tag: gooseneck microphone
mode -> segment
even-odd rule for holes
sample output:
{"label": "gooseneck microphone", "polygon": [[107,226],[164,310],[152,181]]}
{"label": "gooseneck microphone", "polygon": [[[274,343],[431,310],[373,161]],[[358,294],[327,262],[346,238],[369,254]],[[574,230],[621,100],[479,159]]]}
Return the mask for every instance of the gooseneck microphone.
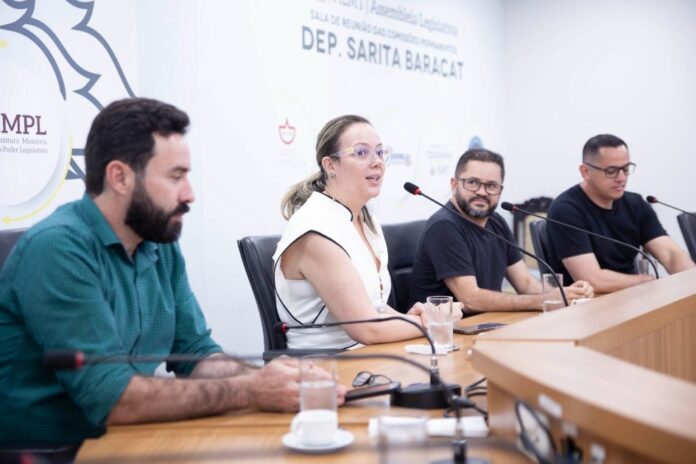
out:
{"label": "gooseneck microphone", "polygon": [[[263,355],[236,355],[220,352],[206,355],[192,354],[150,355],[145,354],[125,355],[89,355],[79,351],[49,351],[44,354],[43,361],[45,368],[53,370],[78,370],[88,365],[99,364],[115,364],[181,362],[199,362],[204,361],[208,362],[233,361],[255,369],[260,369],[259,365],[249,363],[264,361]],[[422,364],[402,356],[387,354],[369,354],[347,353],[342,352],[333,354],[320,354],[319,356],[337,359],[353,360],[368,359],[389,359],[403,362],[413,366],[425,372],[430,373],[429,369]],[[300,355],[292,350],[287,350],[286,357],[302,357],[307,356],[306,352],[300,350]]]}
{"label": "gooseneck microphone", "polygon": [[[436,362],[434,369],[403,356],[388,354],[365,354],[340,352],[338,353],[322,353],[317,356],[341,360],[386,359],[407,363],[429,374],[431,382],[429,384],[419,383],[403,387],[392,394],[392,405],[422,409],[443,409],[450,406],[476,407],[469,399],[460,397],[462,388],[456,384],[445,384],[440,377]],[[234,361],[250,368],[259,369],[258,365],[249,363],[264,360],[262,355],[235,355],[223,353],[212,355],[184,354],[156,355],[87,355],[80,351],[55,351],[46,353],[43,359],[45,367],[52,370],[77,370],[91,364],[120,364],[143,363],[219,361]],[[284,355],[292,357],[301,357],[308,356],[305,350],[287,350]],[[311,328],[308,326],[289,326],[278,322],[276,329],[286,331],[292,329]],[[351,323],[370,322],[393,319],[405,320],[399,317],[349,322]],[[317,324],[314,327],[325,327],[329,325]]]}
{"label": "gooseneck microphone", "polygon": [[681,212],[689,216],[696,217],[696,213],[693,213],[677,207],[663,202],[658,200],[657,198],[651,195],[647,195],[649,196],[646,196],[646,201],[651,204],[655,204],[657,203],[668,207]]}
{"label": "gooseneck microphone", "polygon": [[[461,387],[457,384],[445,384],[440,378],[434,343],[425,329],[414,321],[399,316],[329,323],[292,326],[278,321],[274,326],[274,331],[285,334],[288,330],[330,327],[353,324],[386,322],[392,320],[404,321],[417,327],[428,341],[431,347],[431,365],[429,369],[421,364],[404,357],[385,354],[364,354],[320,353],[316,355],[340,359],[368,359],[381,358],[403,361],[427,372],[430,376],[430,383],[417,383],[403,387],[392,394],[392,404],[396,406],[424,409],[440,409],[448,407],[455,399],[461,403],[462,399],[456,397],[461,394]],[[153,363],[170,362],[188,362],[232,360],[251,368],[259,367],[248,362],[264,360],[262,356],[243,356],[218,353],[214,356],[189,354],[151,355],[86,355],[79,351],[57,351],[44,354],[44,366],[50,369],[61,370],[75,370],[91,364]],[[308,355],[307,350],[287,350],[284,355],[299,357]]]}
{"label": "gooseneck microphone", "polygon": [[249,364],[250,361],[258,361],[263,360],[263,356],[244,356],[232,355],[220,352],[206,355],[190,354],[148,355],[87,355],[80,351],[49,351],[44,354],[43,361],[44,366],[48,369],[55,370],[77,370],[87,365],[98,364],[154,363],[171,362],[189,362],[212,361],[235,361],[248,367],[258,369],[259,365]]}
{"label": "gooseneck microphone", "polygon": [[363,319],[361,320],[354,320],[338,322],[331,322],[311,324],[294,325],[290,325],[284,322],[276,322],[273,327],[274,332],[285,334],[292,329],[300,329],[323,328],[366,323],[377,323],[395,320],[406,322],[417,328],[427,340],[430,345],[433,358],[436,362],[436,350],[433,341],[425,329],[417,323],[409,319],[398,316],[388,316],[390,317]]}
{"label": "gooseneck microphone", "polygon": [[[211,355],[181,354],[159,355],[87,355],[79,351],[56,351],[45,353],[44,358],[44,365],[48,368],[58,370],[72,370],[79,369],[87,365],[97,364],[149,363],[178,362],[221,361],[232,360],[251,367],[258,368],[258,366],[249,364],[249,362],[265,360],[262,355],[235,355],[224,353],[215,353],[215,356]],[[322,355],[326,357],[341,360],[354,360],[383,359],[401,362],[408,364],[431,375],[431,380],[435,381],[440,387],[439,393],[442,397],[446,406],[450,406],[455,409],[457,420],[457,435],[452,443],[454,454],[454,462],[466,462],[466,442],[463,437],[460,420],[462,407],[468,407],[484,413],[473,401],[466,397],[461,397],[461,390],[460,386],[445,385],[437,374],[433,374],[432,370],[422,364],[403,356],[381,353],[370,354],[348,353],[342,353]],[[277,323],[273,328],[284,333],[288,330],[301,328],[306,326],[292,326],[282,323]],[[286,354],[291,357],[300,357],[307,354],[303,351],[298,354],[289,349]],[[394,395],[400,393],[395,391],[392,395],[392,404],[401,406],[403,405],[394,403]],[[441,408],[428,404],[427,409]],[[424,333],[433,348],[432,340]],[[392,319],[393,318],[376,319],[376,321]],[[348,321],[352,323],[358,323],[362,321]],[[424,408],[422,406],[402,406]],[[373,322],[373,320],[366,320],[362,322]],[[402,320],[406,320],[399,317],[393,317]],[[411,401],[416,397],[410,396]],[[408,389],[413,386],[401,388]],[[328,326],[322,324],[316,326]]]}
{"label": "gooseneck microphone", "polygon": [[451,395],[461,395],[461,386],[457,384],[445,384],[440,378],[435,346],[428,332],[419,324],[409,319],[398,316],[390,316],[388,317],[345,321],[298,325],[289,325],[284,322],[276,322],[273,328],[275,332],[284,334],[291,330],[297,330],[332,327],[347,325],[370,323],[378,323],[396,320],[408,323],[419,329],[430,345],[431,350],[430,375],[430,383],[417,383],[403,387],[392,393],[391,400],[392,405],[411,408],[426,409],[439,409],[448,407]]}
{"label": "gooseneck microphone", "polygon": [[518,211],[547,221],[568,228],[579,231],[598,238],[606,240],[631,249],[641,254],[651,265],[655,273],[656,278],[659,279],[658,269],[654,261],[643,251],[639,248],[625,242],[597,233],[560,221],[537,214],[519,207],[508,202],[503,202],[500,207],[507,211],[513,212]]}
{"label": "gooseneck microphone", "polygon": [[407,182],[403,185],[405,190],[415,196],[422,196],[434,203],[447,210],[477,227],[479,229],[495,237],[524,254],[540,262],[548,269],[560,291],[561,296],[565,306],[569,306],[569,304],[563,287],[555,272],[547,262],[536,255],[528,251],[509,240],[484,227],[458,211],[450,208],[422,192],[420,188],[411,182]]}

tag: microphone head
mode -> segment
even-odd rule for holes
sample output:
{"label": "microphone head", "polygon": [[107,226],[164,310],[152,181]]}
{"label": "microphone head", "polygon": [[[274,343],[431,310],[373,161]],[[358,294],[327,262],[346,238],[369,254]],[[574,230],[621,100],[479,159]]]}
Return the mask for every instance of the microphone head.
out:
{"label": "microphone head", "polygon": [[512,204],[508,202],[502,202],[500,206],[504,210],[512,212],[516,209],[515,205]]}
{"label": "microphone head", "polygon": [[44,356],[44,366],[49,369],[56,370],[73,370],[80,369],[85,363],[85,357],[83,353],[79,351],[64,351],[60,352],[47,352]]}
{"label": "microphone head", "polygon": [[283,322],[276,322],[273,326],[273,331],[276,333],[283,334],[287,333],[288,329],[288,327],[287,323]]}
{"label": "microphone head", "polygon": [[651,195],[647,195],[646,198],[647,202],[653,204],[658,202],[657,198]]}
{"label": "microphone head", "polygon": [[403,187],[408,192],[413,195],[420,195],[421,191],[419,187],[414,184],[410,182],[406,182]]}

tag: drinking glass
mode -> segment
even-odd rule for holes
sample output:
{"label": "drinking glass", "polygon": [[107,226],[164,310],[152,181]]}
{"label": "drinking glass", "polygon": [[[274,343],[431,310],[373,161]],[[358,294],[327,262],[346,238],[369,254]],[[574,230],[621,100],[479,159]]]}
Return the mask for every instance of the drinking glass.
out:
{"label": "drinking glass", "polygon": [[335,359],[323,357],[306,357],[300,359],[299,363],[300,371],[300,411],[319,409],[337,411],[336,386],[336,363]]}
{"label": "drinking glass", "polygon": [[302,443],[309,446],[320,446],[332,443],[335,439],[338,428],[336,389],[336,364],[334,359],[322,357],[308,357],[299,359],[300,373],[300,411],[293,420],[291,426],[292,432],[296,434]]}
{"label": "drinking glass", "polygon": [[559,273],[555,274],[555,275],[558,280],[554,279],[554,274],[548,273],[543,273],[542,278],[543,306],[543,312],[546,313],[565,307],[561,294],[558,288],[558,282],[562,287],[563,283],[563,275]]}
{"label": "drinking glass", "polygon": [[449,296],[429,296],[426,301],[426,305],[428,321],[428,331],[437,351],[450,351],[454,348],[453,341],[453,297]]}

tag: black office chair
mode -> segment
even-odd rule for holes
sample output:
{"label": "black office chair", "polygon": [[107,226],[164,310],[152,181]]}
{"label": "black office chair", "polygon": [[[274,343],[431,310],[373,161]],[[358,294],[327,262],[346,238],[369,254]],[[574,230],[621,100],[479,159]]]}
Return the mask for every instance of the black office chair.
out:
{"label": "black office chair", "polygon": [[412,268],[418,244],[426,224],[425,220],[411,222],[392,224],[382,226],[389,256],[389,270],[392,282],[392,292],[389,298],[390,306],[402,313],[407,313],[409,306]]}
{"label": "black office chair", "polygon": [[281,322],[277,310],[272,258],[280,238],[279,234],[269,236],[252,236],[243,238],[237,242],[244,267],[256,301],[262,325],[264,340],[264,347],[263,360],[268,361],[281,355],[300,356],[316,354],[334,354],[342,351],[335,349],[288,349],[286,335],[273,330],[277,323]]}
{"label": "black office chair", "polygon": [[677,217],[680,228],[692,260],[696,262],[696,217],[681,212]]}
{"label": "black office chair", "polygon": [[[532,221],[529,225],[530,236],[534,250],[534,253],[543,260],[548,262],[549,250],[550,246],[547,227],[547,222],[543,220]],[[539,261],[538,266],[540,270],[546,269],[546,267]],[[549,271],[542,271],[542,273]]]}
{"label": "black office chair", "polygon": [[13,229],[9,230],[0,231],[0,269],[1,269],[14,246],[26,229]]}
{"label": "black office chair", "polygon": [[274,331],[274,325],[280,321],[277,311],[274,280],[273,275],[273,255],[280,238],[279,234],[269,236],[251,236],[243,238],[237,242],[244,267],[256,301],[262,325],[264,340],[264,347],[265,351],[284,350],[287,346],[287,341],[285,335]]}

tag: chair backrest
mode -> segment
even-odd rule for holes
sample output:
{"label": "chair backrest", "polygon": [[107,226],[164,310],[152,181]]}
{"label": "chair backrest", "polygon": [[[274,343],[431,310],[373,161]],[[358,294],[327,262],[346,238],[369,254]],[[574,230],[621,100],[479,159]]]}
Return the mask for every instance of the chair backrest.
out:
{"label": "chair backrest", "polygon": [[1,269],[15,244],[26,230],[27,229],[13,229],[7,230],[0,231],[0,269]]}
{"label": "chair backrest", "polygon": [[[547,222],[544,220],[538,220],[530,223],[529,226],[530,234],[535,254],[540,258],[548,262],[549,253],[548,252],[550,246],[547,228]],[[539,263],[540,273],[548,272],[543,264]]]}
{"label": "chair backrest", "polygon": [[426,224],[425,220],[384,225],[382,227],[389,254],[389,270],[392,281],[392,292],[390,296],[389,303],[393,308],[403,313],[407,312],[410,298],[412,268],[418,244]]}
{"label": "chair backrest", "polygon": [[287,346],[287,341],[285,335],[274,331],[274,325],[280,321],[277,311],[272,258],[279,240],[279,235],[271,236],[249,236],[237,241],[244,267],[256,301],[262,325],[264,338],[264,346],[266,351],[273,350],[284,350]]}
{"label": "chair backrest", "polygon": [[696,217],[685,213],[680,213],[677,217],[680,228],[692,260],[696,262]]}

